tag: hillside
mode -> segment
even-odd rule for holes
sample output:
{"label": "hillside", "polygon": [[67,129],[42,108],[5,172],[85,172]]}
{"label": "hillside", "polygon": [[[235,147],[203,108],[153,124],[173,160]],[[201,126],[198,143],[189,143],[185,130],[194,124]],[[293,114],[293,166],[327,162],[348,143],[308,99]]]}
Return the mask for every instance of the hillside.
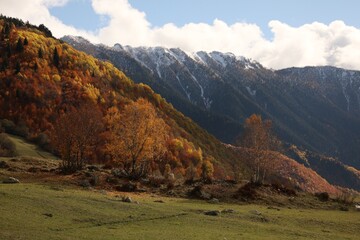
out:
{"label": "hillside", "polygon": [[[74,49],[69,45],[49,36],[48,32],[25,24],[20,21],[2,19],[0,27],[2,35],[0,47],[1,60],[0,85],[0,119],[10,119],[4,122],[8,125],[15,124],[19,130],[18,134],[47,146],[53,137],[55,123],[74,108],[80,108],[84,105],[91,104],[94,113],[98,110],[104,115],[110,111],[125,111],[132,103],[143,104],[138,99],[142,98],[150,103],[142,108],[149,105],[154,107],[158,118],[162,119],[169,128],[168,151],[161,162],[152,162],[152,171],[161,170],[163,173],[167,163],[175,174],[185,176],[189,172],[198,178],[202,171],[208,169],[215,179],[232,178],[236,175],[240,175],[245,179],[249,179],[250,171],[249,164],[235,151],[223,144],[196,124],[189,118],[180,113],[145,84],[136,84],[110,63],[101,61]],[[108,131],[98,136],[99,142],[97,147],[88,154],[88,161],[105,163],[109,162],[109,155],[106,151],[106,146]],[[303,166],[283,166],[287,168],[286,174],[297,174],[297,169]],[[71,125],[67,125],[61,129],[71,129]],[[312,170],[306,168],[310,175],[313,175]],[[311,184],[323,181],[319,178]],[[99,121],[105,121],[106,117]],[[75,121],[73,125],[79,125]],[[214,165],[214,170],[210,165]],[[307,186],[305,190],[311,188]]]}
{"label": "hillside", "polygon": [[[43,32],[31,26],[26,25],[20,21],[14,20],[10,23],[1,18],[0,23],[1,34],[0,53],[1,57],[0,86],[0,118],[10,120],[25,130],[22,134],[27,138],[36,140],[40,136],[49,135],[53,127],[55,120],[69,108],[89,104],[95,104],[105,114],[107,109],[114,106],[121,109],[129,103],[141,98],[147,99],[155,107],[157,112],[171,128],[171,135],[175,138],[189,142],[190,146],[203,152],[204,156],[213,156],[217,174],[223,175],[228,163],[236,160],[235,154],[229,151],[214,137],[198,126],[182,114],[177,111],[159,95],[154,93],[151,88],[143,84],[135,84],[127,77],[109,63],[98,60],[74,49],[67,44],[48,36]],[[241,168],[246,172],[246,167]]]}
{"label": "hillside", "polygon": [[[201,52],[190,54],[184,52],[179,49],[153,48],[122,46],[118,43],[112,47],[107,47],[103,45],[94,45],[80,37],[67,36],[62,39],[75,47],[101,59],[109,60],[117,67],[133,78],[137,82],[143,82],[148,84],[175,106],[181,112],[190,117],[201,126],[221,140],[227,142],[232,142],[241,132],[241,123],[253,113],[257,113],[273,121],[276,132],[284,142],[295,145],[319,155],[332,157],[344,165],[360,168],[359,156],[360,130],[359,100],[360,72],[328,67],[293,68],[276,71],[265,68],[255,61],[227,53],[213,52],[209,53]],[[359,188],[358,181],[343,181],[341,176],[331,174],[337,170],[322,165],[323,161],[314,161],[309,166],[318,172],[329,181],[342,186]],[[341,167],[345,178],[353,178],[354,174]]]}
{"label": "hillside", "polygon": [[[203,128],[214,135],[219,139],[226,142],[231,142],[241,131],[242,127],[240,122],[236,121],[225,115],[209,111],[204,107],[204,100],[200,95],[201,91],[198,84],[192,79],[188,71],[184,77],[180,76],[178,80],[173,73],[187,70],[181,66],[177,67],[174,72],[166,73],[163,77],[159,77],[160,72],[157,72],[156,64],[153,62],[149,63],[155,68],[149,68],[135,56],[125,50],[118,44],[112,48],[102,45],[94,45],[85,39],[80,37],[66,36],[61,39],[75,48],[92,55],[100,59],[111,61],[114,65],[137,83],[144,83],[150,86],[154,91],[158,93],[174,106],[178,110],[189,117]],[[160,48],[156,48],[151,56],[160,58],[159,54],[163,54],[164,49]],[[149,61],[156,61],[146,55],[142,55]],[[191,79],[183,83],[180,82],[183,77]],[[162,64],[158,64],[158,69],[162,68]],[[131,51],[130,47],[126,48]],[[146,51],[146,47],[142,50]],[[186,86],[186,91],[183,90]],[[156,49],[159,53],[155,52]],[[194,93],[190,91],[195,91]]]}

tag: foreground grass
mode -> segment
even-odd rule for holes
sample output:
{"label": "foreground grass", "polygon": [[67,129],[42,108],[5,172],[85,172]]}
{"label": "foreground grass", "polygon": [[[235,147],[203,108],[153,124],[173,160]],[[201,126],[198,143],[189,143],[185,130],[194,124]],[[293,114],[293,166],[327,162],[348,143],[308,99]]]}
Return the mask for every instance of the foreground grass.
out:
{"label": "foreground grass", "polygon": [[[360,235],[360,212],[344,212],[332,210],[293,209],[283,208],[279,210],[269,209],[265,206],[251,205],[211,204],[201,201],[165,198],[147,195],[130,195],[139,204],[122,202],[116,197],[105,193],[29,183],[29,184],[8,185],[0,184],[0,239],[266,239],[357,239]],[[207,216],[202,213],[206,210],[222,210],[231,208],[236,211],[232,213],[223,213],[219,216]],[[162,198],[164,203],[153,202]],[[261,215],[255,214],[254,210],[261,211]]]}

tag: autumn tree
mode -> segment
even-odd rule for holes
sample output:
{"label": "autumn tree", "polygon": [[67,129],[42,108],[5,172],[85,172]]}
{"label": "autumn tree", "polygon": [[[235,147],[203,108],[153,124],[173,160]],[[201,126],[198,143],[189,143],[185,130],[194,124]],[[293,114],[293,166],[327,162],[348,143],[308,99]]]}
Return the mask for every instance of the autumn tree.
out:
{"label": "autumn tree", "polygon": [[244,127],[244,132],[240,139],[239,138],[238,144],[243,147],[248,149],[249,153],[250,153],[251,165],[254,171],[254,176],[252,180],[258,183],[262,183],[265,179],[267,172],[272,170],[272,160],[270,156],[269,151],[274,151],[279,150],[280,146],[280,142],[272,132],[272,122],[268,120],[263,121],[260,115],[253,114],[245,120]]}
{"label": "autumn tree", "polygon": [[141,98],[136,101],[126,105],[123,111],[119,112],[117,108],[113,107],[109,109],[106,117],[106,121],[111,135],[106,146],[108,151],[112,156],[115,162],[116,162],[122,167],[122,176],[134,179],[145,176],[149,173],[151,161],[158,160],[166,153],[166,141],[168,134],[168,126],[158,115],[153,105],[144,99]]}
{"label": "autumn tree", "polygon": [[52,132],[51,137],[53,147],[58,151],[63,161],[62,166],[63,170],[70,172],[82,169],[86,161],[92,152],[97,143],[98,136],[103,131],[102,117],[102,113],[98,110],[96,106],[86,105],[76,109],[71,109],[61,116],[59,118],[54,125],[54,129]]}
{"label": "autumn tree", "polygon": [[166,156],[166,160],[172,167],[175,171],[180,173],[185,177],[187,182],[192,182],[199,179],[202,175],[203,154],[201,148],[197,147],[191,142],[186,139],[179,137],[181,138],[173,138],[169,140],[167,146],[168,150]]}
{"label": "autumn tree", "polygon": [[211,182],[213,180],[214,168],[212,163],[213,159],[212,157],[209,157],[205,159],[202,164],[202,177],[203,181],[207,182]]}

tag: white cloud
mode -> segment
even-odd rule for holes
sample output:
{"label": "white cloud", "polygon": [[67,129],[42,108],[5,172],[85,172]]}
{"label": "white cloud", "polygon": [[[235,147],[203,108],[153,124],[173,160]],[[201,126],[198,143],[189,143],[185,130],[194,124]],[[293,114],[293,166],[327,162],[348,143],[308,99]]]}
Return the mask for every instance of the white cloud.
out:
{"label": "white cloud", "polygon": [[50,14],[49,8],[66,4],[69,0],[34,0],[30,1],[24,0],[0,0],[0,10],[3,14],[28,20],[34,24],[43,23],[51,29],[55,36],[60,37],[66,34],[83,36],[94,42],[112,45],[116,43],[135,46],[154,46],[177,47],[189,52],[202,50],[209,51],[214,50],[233,53],[254,59],[266,66],[276,69],[294,66],[319,65],[330,65],[353,69],[360,69],[360,30],[347,25],[341,21],[335,21],[327,25],[316,22],[304,25],[296,28],[278,21],[269,21],[269,26],[274,36],[272,40],[265,39],[261,30],[256,24],[243,23],[241,22],[230,25],[218,19],[214,20],[212,24],[198,23],[190,23],[180,27],[170,23],[160,27],[153,27],[146,18],[146,14],[132,7],[127,0],[92,0],[92,7],[97,14],[109,16],[110,21],[106,26],[94,32],[84,31],[71,26],[67,26],[58,19]]}
{"label": "white cloud", "polygon": [[35,25],[44,24],[53,32],[54,36],[59,37],[66,35],[81,35],[92,40],[97,40],[92,33],[83,30],[77,29],[75,27],[66,25],[58,19],[50,14],[49,8],[59,6],[64,6],[69,0],[15,0],[0,0],[0,12],[4,15],[19,18],[25,21],[29,21],[30,23]]}

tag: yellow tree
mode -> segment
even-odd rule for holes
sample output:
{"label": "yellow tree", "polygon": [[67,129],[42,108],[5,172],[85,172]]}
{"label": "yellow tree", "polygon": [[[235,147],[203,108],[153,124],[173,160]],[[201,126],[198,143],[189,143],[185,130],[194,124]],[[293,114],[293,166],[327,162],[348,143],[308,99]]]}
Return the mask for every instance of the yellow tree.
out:
{"label": "yellow tree", "polygon": [[272,167],[272,161],[270,157],[269,151],[275,150],[279,150],[280,146],[280,142],[272,132],[272,122],[268,120],[263,121],[260,115],[253,114],[245,120],[244,127],[244,132],[239,141],[239,144],[243,147],[248,148],[252,160],[251,164],[254,170],[254,177],[253,181],[261,183],[263,182],[266,176],[267,171],[271,171]]}
{"label": "yellow tree", "polygon": [[124,110],[120,112],[114,107],[109,109],[107,114],[106,119],[110,133],[110,138],[106,146],[107,149],[114,159],[122,168],[122,172],[123,176],[135,179],[148,175],[150,163],[155,160],[159,161],[166,151],[166,143],[168,136],[168,125],[158,115],[153,105],[144,99],[141,98],[125,106]]}

